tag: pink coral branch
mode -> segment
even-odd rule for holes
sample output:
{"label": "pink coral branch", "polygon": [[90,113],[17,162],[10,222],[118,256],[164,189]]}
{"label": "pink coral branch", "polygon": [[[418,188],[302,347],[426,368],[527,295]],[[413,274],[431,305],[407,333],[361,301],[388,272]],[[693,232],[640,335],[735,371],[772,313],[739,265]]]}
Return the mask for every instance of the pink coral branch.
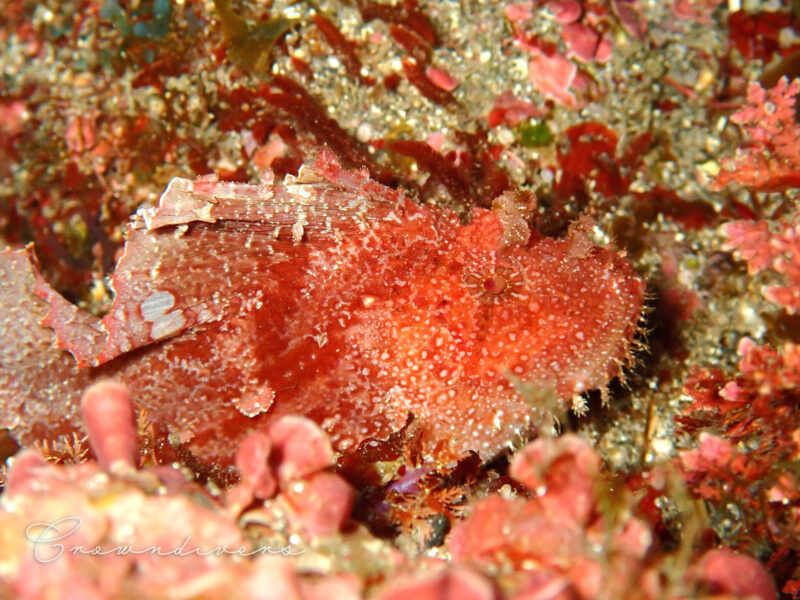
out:
{"label": "pink coral branch", "polygon": [[727,224],[722,228],[730,240],[723,245],[723,250],[733,251],[736,256],[748,263],[748,273],[753,274],[769,269],[783,275],[789,285],[771,285],[764,290],[764,298],[785,308],[792,314],[800,313],[800,225],[782,224],[778,232],[773,233],[765,221],[754,222],[740,221]]}
{"label": "pink coral branch", "polygon": [[739,149],[734,157],[727,157],[722,160],[722,170],[713,185],[714,189],[721,189],[729,183],[734,182],[756,190],[777,191],[800,186],[800,128],[795,115],[797,96],[800,91],[800,78],[789,83],[788,78],[782,77],[774,88],[766,90],[757,82],[750,82],[747,94],[747,104],[732,116],[731,120],[740,125],[753,143]]}

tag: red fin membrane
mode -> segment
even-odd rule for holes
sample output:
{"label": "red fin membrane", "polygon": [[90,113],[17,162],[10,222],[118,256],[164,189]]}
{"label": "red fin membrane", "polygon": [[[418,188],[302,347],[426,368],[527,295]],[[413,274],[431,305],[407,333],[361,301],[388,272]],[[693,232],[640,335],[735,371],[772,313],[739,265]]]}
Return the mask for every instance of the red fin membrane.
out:
{"label": "red fin membrane", "polygon": [[[79,371],[73,358],[56,347],[56,336],[52,329],[39,324],[48,312],[47,302],[38,296],[35,290],[46,285],[41,279],[32,247],[19,250],[7,250],[0,253],[0,324],[0,426],[10,428],[19,440],[28,442],[45,437],[56,438],[60,434],[80,428],[79,407],[80,391],[89,383],[89,373]],[[79,318],[85,313],[75,308],[72,318]],[[72,306],[59,296],[66,309]],[[71,318],[64,314],[65,323]]]}
{"label": "red fin membrane", "polygon": [[[48,288],[39,290],[52,306],[45,324],[57,330],[60,345],[74,354],[80,366],[96,366],[134,349],[180,334],[194,327],[221,321],[225,316],[260,306],[271,286],[270,264],[292,260],[294,254],[303,254],[292,247],[304,242],[319,246],[341,240],[344,236],[363,233],[371,221],[388,217],[403,197],[368,179],[367,173],[341,172],[331,156],[323,152],[313,169],[304,169],[297,179],[281,185],[253,185],[218,181],[214,178],[201,178],[193,182],[176,178],[171,182],[154,209],[140,211],[133,217],[123,254],[111,279],[116,299],[100,325]],[[316,174],[317,168],[328,180]]]}

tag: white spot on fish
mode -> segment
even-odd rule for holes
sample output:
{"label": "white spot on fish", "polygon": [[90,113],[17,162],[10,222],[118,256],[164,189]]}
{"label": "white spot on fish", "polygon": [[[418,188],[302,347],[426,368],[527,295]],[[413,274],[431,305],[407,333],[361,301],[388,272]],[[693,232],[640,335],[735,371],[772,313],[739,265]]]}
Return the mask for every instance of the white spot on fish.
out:
{"label": "white spot on fish", "polygon": [[167,311],[174,306],[175,300],[174,296],[170,293],[165,291],[161,291],[153,293],[144,300],[140,305],[140,309],[142,316],[146,321],[153,322],[164,316]]}
{"label": "white spot on fish", "polygon": [[155,340],[163,338],[173,334],[180,330],[185,325],[186,321],[181,310],[177,310],[164,315],[153,323],[150,333],[151,338]]}
{"label": "white spot on fish", "polygon": [[167,312],[175,305],[175,298],[171,293],[164,291],[159,291],[153,293],[142,302],[139,307],[141,314],[145,321],[152,323],[150,333],[150,337],[154,340],[160,339],[171,335],[177,332],[186,324],[186,320],[181,310]]}
{"label": "white spot on fish", "polygon": [[297,221],[292,227],[291,231],[292,239],[293,243],[298,243],[302,240],[304,233],[304,225],[301,221]]}

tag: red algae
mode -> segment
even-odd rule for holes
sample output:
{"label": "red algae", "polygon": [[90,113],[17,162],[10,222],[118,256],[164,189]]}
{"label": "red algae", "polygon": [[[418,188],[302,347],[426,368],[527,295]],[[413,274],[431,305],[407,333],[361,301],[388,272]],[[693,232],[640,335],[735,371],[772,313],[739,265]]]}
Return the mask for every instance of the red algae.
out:
{"label": "red algae", "polygon": [[361,74],[362,64],[356,51],[356,44],[348,39],[347,40],[332,21],[320,15],[314,15],[313,21],[328,43],[341,57],[349,74],[366,85],[374,85],[374,80],[370,78],[365,77]]}
{"label": "red algae", "polygon": [[277,75],[259,89],[259,93],[267,102],[291,115],[301,127],[313,134],[318,141],[333,150],[338,158],[348,166],[366,167],[374,178],[384,182],[392,178],[392,174],[381,168],[365,148],[342,128],[337,122],[326,115],[324,110],[299,83],[287,76]]}
{"label": "red algae", "polygon": [[419,8],[416,0],[405,0],[401,3],[393,5],[375,3],[359,0],[358,6],[364,20],[369,21],[375,19],[402,26],[413,32],[429,45],[435,45],[437,38],[435,30],[426,16]]}
{"label": "red algae", "polygon": [[456,99],[448,90],[441,87],[428,76],[425,69],[421,68],[414,60],[403,60],[402,65],[403,71],[411,84],[418,89],[422,95],[432,102],[442,105],[451,105],[457,103]]}
{"label": "red algae", "polygon": [[[367,437],[384,438],[403,427],[411,413],[418,422],[422,457],[443,464],[475,449],[485,458],[521,441],[534,426],[529,395],[517,389],[548,389],[577,409],[584,408],[583,391],[605,387],[628,360],[642,307],[645,284],[622,255],[593,245],[579,226],[564,239],[519,235],[519,220],[478,208],[466,227],[450,212],[418,205],[360,172],[344,171],[329,153],[323,152],[313,167],[281,185],[224,183],[207,178],[172,181],[157,208],[135,215],[123,255],[112,278],[116,297],[109,313],[100,322],[68,303],[39,279],[36,289],[51,306],[44,323],[56,330],[59,345],[72,353],[83,370],[110,375],[124,382],[141,401],[151,421],[166,428],[200,459],[229,463],[246,432],[289,414],[305,415],[326,429],[336,450],[349,450]],[[41,427],[53,425],[47,411],[30,410],[49,401],[41,384],[24,392],[26,410],[16,410],[15,434],[23,441],[35,440]],[[34,371],[47,378],[37,355],[4,358],[3,380],[12,383]],[[6,252],[2,262],[24,261],[25,252]],[[59,401],[68,404],[82,389],[77,379],[72,392]],[[12,400],[3,385],[3,404],[10,408]],[[514,232],[505,232],[503,223],[513,223]]]}

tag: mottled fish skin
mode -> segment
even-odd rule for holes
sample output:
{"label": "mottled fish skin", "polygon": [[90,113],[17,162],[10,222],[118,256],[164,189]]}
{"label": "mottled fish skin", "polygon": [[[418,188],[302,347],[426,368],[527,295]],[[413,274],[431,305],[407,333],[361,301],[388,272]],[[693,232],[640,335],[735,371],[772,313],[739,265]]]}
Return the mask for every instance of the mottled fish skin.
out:
{"label": "mottled fish skin", "polygon": [[[228,465],[238,444],[248,432],[283,414],[304,414],[322,425],[339,451],[352,449],[365,438],[382,438],[404,426],[410,412],[418,422],[424,457],[442,465],[473,449],[487,459],[526,434],[533,423],[530,401],[518,393],[519,383],[550,389],[567,403],[586,390],[604,388],[628,360],[643,302],[645,284],[621,254],[593,245],[578,226],[559,241],[532,234],[499,204],[496,211],[476,209],[469,225],[462,225],[452,212],[417,205],[359,172],[344,171],[327,152],[295,180],[257,185],[223,183],[207,178],[173,181],[155,208],[134,217],[123,255],[112,278],[115,298],[111,311],[100,322],[70,305],[47,286],[31,265],[18,293],[30,295],[30,276],[38,280],[29,312],[57,333],[58,345],[69,350],[82,368],[66,378],[61,401],[32,387],[25,402],[39,409],[25,413],[1,390],[2,418],[23,443],[36,438],[48,427],[79,426],[62,406],[72,405],[95,371],[127,383],[151,420],[171,432],[202,460]],[[2,381],[50,379],[48,356],[58,351],[40,346],[23,357],[3,354]],[[26,263],[27,251],[7,252],[0,261]]]}

